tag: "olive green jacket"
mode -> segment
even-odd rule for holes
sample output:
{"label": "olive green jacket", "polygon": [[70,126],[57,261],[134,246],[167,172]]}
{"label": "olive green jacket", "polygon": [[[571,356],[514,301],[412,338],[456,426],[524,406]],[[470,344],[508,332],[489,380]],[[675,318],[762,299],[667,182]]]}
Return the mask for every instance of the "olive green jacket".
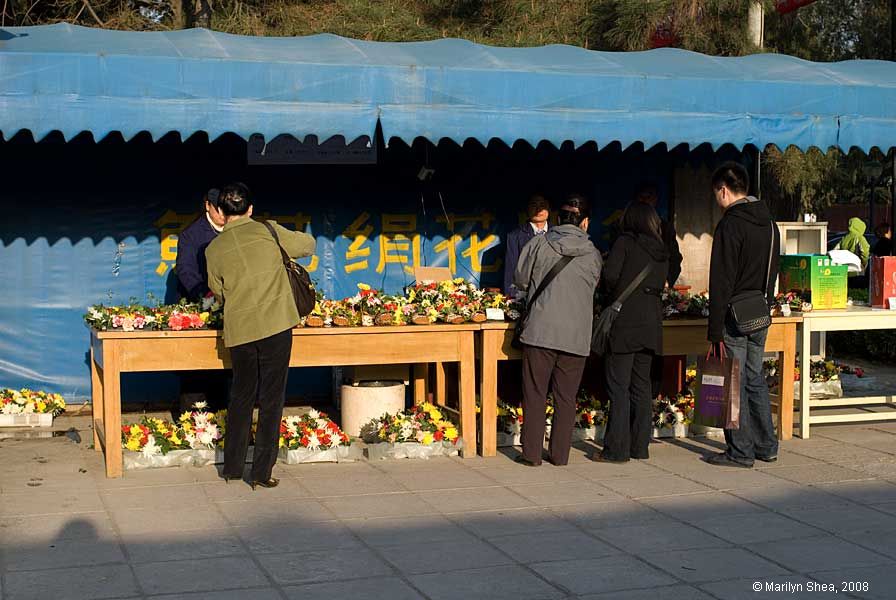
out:
{"label": "olive green jacket", "polygon": [[[227,348],[263,339],[296,326],[300,320],[281,255],[276,243],[265,225],[250,218],[242,218],[226,224],[223,230],[206,248],[209,288],[224,305],[224,343]],[[305,257],[314,253],[315,241],[311,235],[286,229],[270,220],[274,226],[284,250],[293,258]]]}

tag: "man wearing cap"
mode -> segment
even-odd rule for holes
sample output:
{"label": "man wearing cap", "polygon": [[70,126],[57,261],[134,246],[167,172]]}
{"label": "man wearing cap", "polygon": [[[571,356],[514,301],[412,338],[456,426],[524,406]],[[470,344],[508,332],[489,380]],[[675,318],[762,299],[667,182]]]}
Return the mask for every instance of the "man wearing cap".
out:
{"label": "man wearing cap", "polygon": [[531,239],[548,231],[549,227],[548,223],[550,206],[546,199],[541,194],[534,194],[529,200],[527,207],[528,220],[508,234],[505,258],[504,293],[509,297],[514,298],[522,293],[513,284],[513,279],[522,249]]}
{"label": "man wearing cap", "polygon": [[[178,290],[180,298],[192,302],[203,303],[207,308],[215,299],[209,289],[205,251],[210,242],[222,231],[226,220],[218,205],[219,189],[212,188],[204,196],[202,213],[178,235],[178,245],[175,271],[178,282]],[[212,371],[182,371],[181,376],[181,390],[179,404],[180,412],[188,411],[198,402],[206,402],[215,407],[227,407],[227,377],[224,373]]]}

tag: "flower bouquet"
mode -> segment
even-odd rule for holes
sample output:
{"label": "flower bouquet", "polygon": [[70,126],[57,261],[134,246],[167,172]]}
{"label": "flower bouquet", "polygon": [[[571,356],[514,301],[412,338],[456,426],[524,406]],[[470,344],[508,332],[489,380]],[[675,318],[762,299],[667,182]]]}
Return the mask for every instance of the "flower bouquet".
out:
{"label": "flower bouquet", "polygon": [[359,446],[353,445],[349,437],[324,413],[312,409],[306,414],[299,416],[287,416],[282,419],[280,427],[279,450],[279,459],[287,464],[352,461],[361,458],[363,451]]}
{"label": "flower bouquet", "polygon": [[193,466],[194,456],[177,425],[161,419],[144,416],[138,424],[123,425],[121,431],[121,442],[124,450],[123,455],[124,468],[128,470],[180,466]]}
{"label": "flower bouquet", "polygon": [[194,406],[194,410],[182,414],[178,421],[181,434],[188,446],[193,452],[194,466],[203,466],[217,462],[223,463],[223,454],[222,450],[226,423],[226,409],[214,413],[206,411],[207,403],[198,401]]}
{"label": "flower bouquet", "polygon": [[[810,398],[831,399],[844,397],[840,376],[843,371],[843,367],[833,361],[813,360],[810,364]],[[763,368],[770,392],[778,394],[780,381],[778,359],[764,361]],[[799,392],[801,375],[799,367],[794,367],[794,383],[795,397],[799,397]]]}
{"label": "flower bouquet", "polygon": [[689,305],[689,299],[687,294],[675,289],[667,288],[663,290],[661,297],[663,308],[663,314],[664,318],[675,318],[687,314]]}
{"label": "flower bouquet", "polygon": [[576,403],[576,420],[572,436],[572,441],[595,440],[601,440],[604,436],[607,419],[606,410],[608,405],[582,389],[579,393]]}
{"label": "flower bouquet", "polygon": [[391,458],[420,458],[427,459],[433,456],[454,455],[464,446],[455,424],[445,419],[440,409],[431,403],[424,403],[393,415],[387,414],[373,420],[363,428],[362,433],[368,445],[368,457],[372,460]]}
{"label": "flower bouquet", "polygon": [[0,426],[13,426],[48,427],[52,425],[53,418],[64,412],[66,404],[61,394],[36,391],[25,388],[20,390],[6,389],[0,390]]}
{"label": "flower bouquet", "polygon": [[411,314],[406,299],[402,296],[387,296],[382,296],[382,310],[375,319],[378,326],[401,326],[407,324]]}
{"label": "flower bouquet", "polygon": [[498,428],[497,437],[497,447],[517,446],[521,445],[521,431],[523,420],[523,412],[522,407],[514,406],[499,400],[497,408],[497,424]]}
{"label": "flower bouquet", "polygon": [[359,316],[358,323],[363,326],[373,326],[376,322],[376,318],[383,310],[383,302],[378,291],[363,283],[357,284],[358,289],[358,293],[354,296],[345,300],[345,303],[349,305]]}
{"label": "flower bouquet", "polygon": [[361,323],[361,314],[356,310],[354,305],[349,300],[349,298],[341,302],[331,302],[329,306],[330,321],[332,325],[339,327],[346,327],[359,326]]}
{"label": "flower bouquet", "polygon": [[101,331],[118,330],[128,332],[140,330],[172,330],[201,329],[211,327],[220,327],[222,322],[222,306],[213,303],[208,311],[204,309],[202,304],[182,301],[178,304],[149,307],[133,303],[126,306],[105,306],[101,304],[89,307],[84,317],[86,323],[93,328]]}
{"label": "flower bouquet", "polygon": [[693,419],[694,399],[691,394],[681,394],[673,398],[660,396],[654,401],[653,410],[653,421],[654,429],[652,435],[656,438],[672,438],[687,437],[689,432],[689,426]]}

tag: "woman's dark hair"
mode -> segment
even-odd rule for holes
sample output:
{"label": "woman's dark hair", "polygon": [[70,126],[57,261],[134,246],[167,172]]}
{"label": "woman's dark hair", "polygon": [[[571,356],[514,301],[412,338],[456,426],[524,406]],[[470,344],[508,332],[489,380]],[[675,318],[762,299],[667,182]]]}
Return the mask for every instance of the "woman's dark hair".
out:
{"label": "woman's dark hair", "polygon": [[875,235],[879,238],[883,238],[890,230],[890,223],[879,223],[875,228]]}
{"label": "woman's dark hair", "polygon": [[580,194],[575,193],[568,196],[561,206],[558,212],[558,220],[560,225],[570,224],[579,226],[583,220],[590,217],[590,205],[586,198]]}
{"label": "woman's dark hair", "polygon": [[629,204],[626,208],[623,215],[621,227],[623,233],[629,233],[635,235],[642,234],[653,237],[662,241],[662,236],[661,221],[655,209],[648,204],[638,201]]}
{"label": "woman's dark hair", "polygon": [[712,175],[711,182],[713,190],[720,188],[723,185],[729,189],[733,194],[747,194],[749,187],[749,176],[746,169],[739,163],[732,161],[727,161],[717,168]]}
{"label": "woman's dark hair", "polygon": [[243,183],[236,182],[227,185],[221,191],[218,198],[218,207],[225,216],[238,216],[246,214],[252,203],[249,188]]}

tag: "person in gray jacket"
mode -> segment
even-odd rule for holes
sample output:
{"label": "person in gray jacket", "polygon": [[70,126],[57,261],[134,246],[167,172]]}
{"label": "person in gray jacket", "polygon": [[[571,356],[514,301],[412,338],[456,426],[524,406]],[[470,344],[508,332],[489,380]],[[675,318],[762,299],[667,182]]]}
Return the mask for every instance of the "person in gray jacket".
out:
{"label": "person in gray jacket", "polygon": [[[514,285],[527,297],[528,319],[520,338],[523,348],[523,412],[525,416],[522,431],[523,454],[515,460],[529,466],[541,465],[545,431],[546,398],[549,388],[553,393],[555,405],[548,460],[557,466],[567,464],[575,418],[575,401],[587,358],[590,352],[595,290],[599,280],[602,265],[600,255],[587,234],[590,212],[588,201],[580,195],[571,195],[560,208],[557,219],[559,224],[544,235],[537,236],[524,246],[514,277]],[[572,257],[532,304],[531,299],[547,274],[565,256]]]}

